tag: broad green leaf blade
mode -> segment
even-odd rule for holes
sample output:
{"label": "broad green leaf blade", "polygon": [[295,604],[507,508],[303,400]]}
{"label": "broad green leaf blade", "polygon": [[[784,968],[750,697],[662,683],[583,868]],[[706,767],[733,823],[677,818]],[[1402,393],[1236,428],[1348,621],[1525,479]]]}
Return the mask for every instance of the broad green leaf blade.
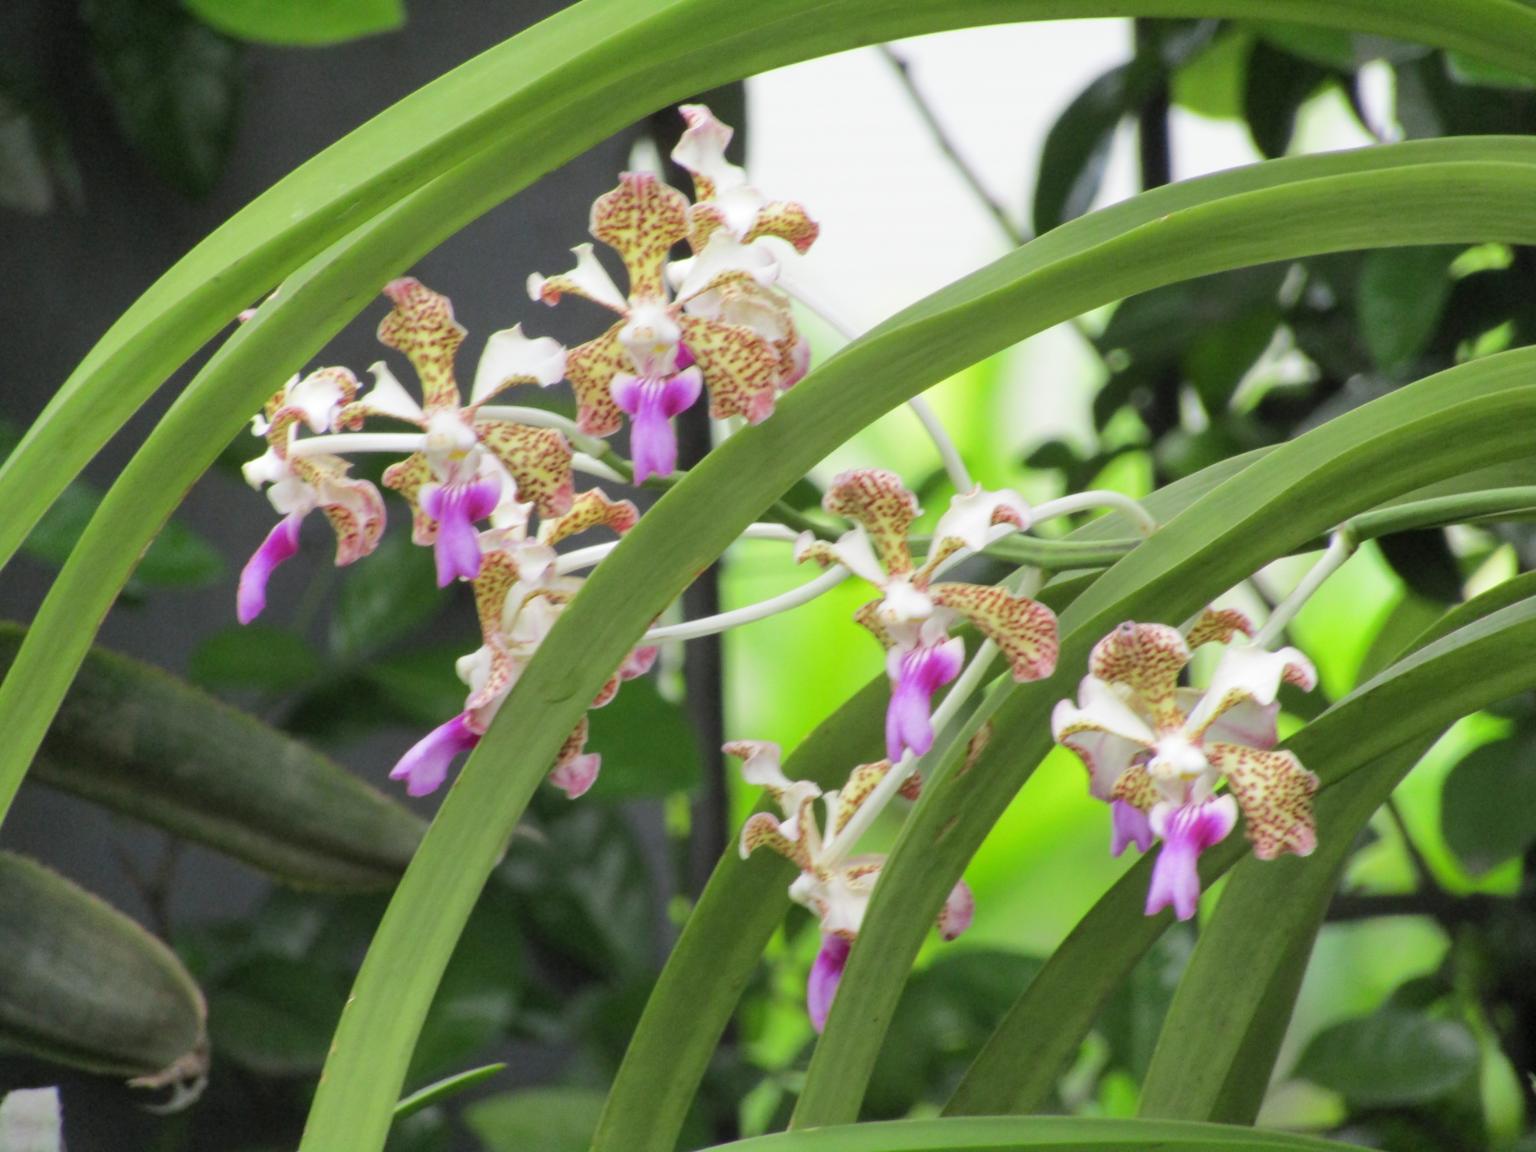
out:
{"label": "broad green leaf blade", "polygon": [[193,1079],[207,1069],[204,998],[175,955],[134,921],[40,864],[14,854],[0,853],[0,990],[0,1041],[64,1064],[94,1072],[158,1082],[156,1078]]}
{"label": "broad green leaf blade", "polygon": [[1070,1117],[970,1117],[897,1121],[820,1128],[767,1135],[717,1146],[712,1152],[1018,1152],[1287,1152],[1344,1152],[1348,1145],[1285,1133],[1218,1125],[1139,1120],[1117,1120]]}
{"label": "broad green leaf blade", "polygon": [[1356,313],[1375,366],[1384,373],[1395,374],[1410,366],[1433,336],[1452,286],[1449,267],[1459,250],[1454,247],[1433,247],[1375,251],[1366,256],[1357,285]]}
{"label": "broad green leaf blade", "polygon": [[1476,1074],[1479,1060],[1478,1042],[1466,1024],[1456,1020],[1429,1018],[1421,1013],[1389,1007],[1367,1017],[1348,1020],[1324,1030],[1312,1039],[1298,1061],[1295,1074],[1339,1093],[1359,1107],[1391,1107],[1426,1103],[1447,1094]]}
{"label": "broad green leaf blade", "polygon": [[1452,769],[1444,784],[1440,820],[1447,843],[1470,873],[1481,875],[1505,861],[1523,854],[1536,840],[1536,741],[1528,735],[1491,742],[1472,751]]}
{"label": "broad green leaf blade", "polygon": [[[1094,907],[1051,958],[1039,977],[1023,992],[957,1090],[946,1111],[955,1114],[1034,1110],[1042,1107],[1112,991],[1171,922],[1169,917],[1147,918],[1141,910],[1151,869],[1150,859],[1139,861]],[[1366,760],[1393,751],[1381,738],[1390,736],[1393,718],[1420,709],[1424,735],[1431,734],[1463,715],[1521,690],[1521,677],[1504,675],[1503,644],[1515,647],[1531,643],[1530,622],[1536,615],[1536,576],[1516,578],[1447,614],[1419,643],[1433,649],[1409,658],[1379,674],[1287,742],[1304,762],[1327,767],[1318,809],[1336,806],[1332,794],[1352,778],[1344,774],[1361,750],[1360,733],[1369,733]],[[1202,879],[1208,884],[1243,857],[1245,845],[1230,839],[1208,852],[1202,863]],[[1441,688],[1454,677],[1457,691],[1453,700]],[[1491,682],[1479,682],[1492,666],[1502,670]]]}
{"label": "broad green leaf blade", "polygon": [[1033,204],[1034,230],[1044,233],[1089,211],[1099,191],[1116,130],[1122,118],[1132,111],[1141,94],[1136,91],[1139,75],[1133,62],[1115,67],[1097,78],[1072,100],[1050,129],[1042,150]]}
{"label": "broad green leaf blade", "polygon": [[[687,0],[662,6],[635,5],[627,0],[585,0],[467,63],[396,105],[300,168],[223,225],[161,278],[97,344],[29,431],[16,457],[1,468],[0,564],[6,562],[56,495],[167,376],[241,311],[326,247],[440,177],[425,224],[402,241],[381,274],[348,285],[336,307],[357,311],[357,283],[378,284],[484,211],[628,124],[676,100],[777,66],[863,44],[988,22],[1103,15],[1102,0],[929,0],[894,6],[871,0],[842,0],[832,12],[819,0],[796,0],[768,7],[723,0]],[[1123,16],[1278,16],[1433,43],[1536,78],[1536,14],[1506,0],[1450,0],[1410,11],[1394,0],[1209,0],[1133,0],[1116,10]],[[268,391],[289,373],[265,364]],[[316,329],[330,322],[325,308],[316,311]]]}
{"label": "broad green leaf blade", "polygon": [[[251,717],[151,666],[97,648],[88,657],[41,750],[35,778],[235,857],[287,883],[305,887],[362,890],[390,888],[404,869],[424,832],[422,821],[327,758]],[[0,625],[0,668],[9,668],[26,632],[15,625]]]}
{"label": "broad green leaf blade", "polygon": [[394,30],[402,26],[406,18],[404,0],[183,0],[186,7],[201,20],[229,36],[266,44],[315,46],[342,42]]}

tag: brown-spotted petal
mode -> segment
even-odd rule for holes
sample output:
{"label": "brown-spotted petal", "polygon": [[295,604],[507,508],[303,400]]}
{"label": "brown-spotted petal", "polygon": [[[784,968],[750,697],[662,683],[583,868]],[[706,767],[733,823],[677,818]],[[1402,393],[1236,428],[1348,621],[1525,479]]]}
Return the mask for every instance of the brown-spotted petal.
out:
{"label": "brown-spotted petal", "polygon": [[1177,706],[1176,690],[1179,673],[1189,663],[1190,651],[1184,637],[1177,629],[1161,624],[1140,624],[1128,621],[1118,627],[1096,645],[1090,656],[1089,671],[1096,679],[1126,686],[1133,693],[1133,704],[1145,712],[1160,732],[1176,730],[1184,719]]}
{"label": "brown-spotted petal", "polygon": [[963,548],[978,553],[987,545],[992,529],[1005,524],[1020,532],[1026,530],[1030,523],[1030,512],[1027,504],[1017,493],[1007,489],[992,491],[977,486],[968,492],[956,494],[936,526],[932,543],[923,565],[914,580],[921,587],[932,579],[941,564]]}
{"label": "brown-spotted petal", "polygon": [[1254,634],[1254,626],[1246,614],[1234,609],[1205,608],[1186,632],[1186,642],[1191,651],[1210,643],[1229,643],[1238,635],[1250,637]]}
{"label": "brown-spotted petal", "polygon": [[672,247],[685,238],[688,230],[687,220],[688,200],[682,193],[659,181],[652,173],[626,173],[621,174],[619,187],[595,200],[591,211],[590,229],[592,236],[618,252],[628,272],[630,299],[664,299],[664,265]]}
{"label": "brown-spotted petal", "polygon": [[505,421],[483,419],[476,422],[475,430],[478,440],[501,462],[516,483],[518,501],[534,503],[541,516],[560,516],[572,508],[574,497],[574,477],[572,469],[572,450],[564,434],[555,429],[533,427]]}
{"label": "brown-spotted petal", "polygon": [[716,420],[740,415],[750,423],[760,423],[771,414],[779,390],[780,358],[774,343],[749,327],[684,314],[677,317],[684,344],[703,374],[710,398],[710,413]]}
{"label": "brown-spotted petal", "polygon": [[587,719],[584,715],[560,749],[548,778],[551,784],[565,792],[567,798],[574,800],[588,791],[598,776],[600,765],[600,758],[597,754],[584,752],[589,726]]}
{"label": "brown-spotted petal", "polygon": [[890,770],[892,766],[888,759],[872,763],[859,765],[852,770],[845,785],[838,793],[832,816],[832,836],[840,833]]}
{"label": "brown-spotted petal", "polygon": [[400,493],[407,501],[412,509],[413,521],[412,538],[414,543],[423,546],[430,546],[436,539],[438,523],[422,509],[419,494],[421,487],[433,479],[431,468],[425,455],[418,452],[386,468],[382,475],[383,485]]}
{"label": "brown-spotted petal", "polygon": [[875,554],[887,572],[893,576],[911,572],[913,567],[908,541],[909,530],[920,511],[917,499],[904,485],[898,475],[883,469],[854,469],[837,475],[823,498],[823,507],[828,512],[854,521],[862,527]]}
{"label": "brown-spotted petal", "polygon": [[467,333],[454,318],[451,300],[427,288],[414,278],[405,277],[390,282],[383,291],[395,306],[379,325],[378,340],[406,355],[417,372],[426,409],[457,408],[461,402],[454,373],[454,358]]}
{"label": "brown-spotted petal", "polygon": [[1288,852],[1304,857],[1316,848],[1316,826],[1312,800],[1319,786],[1317,777],[1302,766],[1292,752],[1267,751],[1236,745],[1213,743],[1204,749],[1213,766],[1222,771],[1245,817],[1245,831],[1257,857],[1268,860]]}
{"label": "brown-spotted petal", "polygon": [[631,529],[637,521],[639,513],[635,505],[627,500],[614,500],[600,489],[589,489],[576,497],[568,512],[554,519],[546,520],[540,526],[538,538],[541,543],[553,546],[567,538],[598,527],[605,527],[620,535]]}
{"label": "brown-spotted petal", "polygon": [[1004,654],[1016,681],[1043,679],[1054,671],[1059,650],[1058,626],[1055,614],[1048,607],[1026,596],[1013,594],[1004,587],[951,583],[940,583],[929,588],[929,595],[936,605],[952,609],[971,620]]}
{"label": "brown-spotted petal", "polygon": [[618,431],[623,426],[623,415],[612,395],[611,387],[616,374],[632,372],[633,364],[619,337],[624,323],[613,326],[596,338],[569,350],[566,357],[565,371],[574,391],[578,406],[577,425],[586,434],[602,437]]}
{"label": "brown-spotted petal", "polygon": [[1128,707],[1112,685],[1088,676],[1080,684],[1077,701],[1059,701],[1052,713],[1053,738],[1077,754],[1089,772],[1091,793],[1102,800],[1111,800],[1116,783],[1131,767],[1134,761],[1155,743],[1156,735],[1143,719]]}
{"label": "brown-spotted petal", "polygon": [[327,455],[315,455],[294,460],[292,465],[296,474],[315,489],[317,505],[327,517],[337,537],[335,564],[345,566],[371,553],[377,546],[385,526],[386,514],[382,497],[371,482],[348,477],[349,463],[341,458]]}

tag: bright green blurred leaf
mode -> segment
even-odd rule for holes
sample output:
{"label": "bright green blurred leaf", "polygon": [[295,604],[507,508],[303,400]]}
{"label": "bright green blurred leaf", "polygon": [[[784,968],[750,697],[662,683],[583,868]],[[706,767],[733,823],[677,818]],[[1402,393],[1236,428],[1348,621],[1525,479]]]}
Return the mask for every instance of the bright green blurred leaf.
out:
{"label": "bright green blurred leaf", "polygon": [[1443,785],[1441,821],[1446,841],[1468,871],[1477,876],[1522,853],[1536,841],[1536,736],[1528,735],[1481,745],[1454,766]]}
{"label": "bright green blurred leaf", "polygon": [[1451,245],[1380,249],[1366,255],[1356,289],[1356,306],[1359,325],[1376,366],[1384,372],[1393,373],[1409,368],[1433,336],[1452,286],[1448,267],[1461,249]]}
{"label": "bright green blurred leaf", "polygon": [[1302,1053],[1294,1074],[1337,1092],[1353,1104],[1364,1107],[1409,1105],[1437,1099],[1456,1089],[1476,1073],[1479,1057],[1477,1041],[1469,1029],[1458,1021],[1432,1018],[1392,1007],[1372,1015],[1334,1025],[1315,1036]]}
{"label": "bright green blurred leaf", "polygon": [[1251,49],[1252,35],[1246,31],[1232,30],[1222,35],[1173,74],[1171,85],[1171,98],[1175,104],[1199,115],[1213,119],[1239,119],[1242,115],[1242,95],[1247,58]]}
{"label": "bright green blurred leaf", "polygon": [[1526,91],[1536,90],[1536,82],[1530,78],[1456,51],[1448,51],[1445,55],[1447,68],[1451,77],[1460,84],[1499,89]]}
{"label": "bright green blurred leaf", "polygon": [[693,789],[699,782],[701,771],[697,742],[682,706],[662,698],[650,676],[626,682],[611,703],[590,713],[589,749],[602,755],[602,767],[590,795],[612,799],[663,795]]}
{"label": "bright green blurred leaf", "polygon": [[322,672],[324,666],[320,657],[306,641],[295,632],[272,626],[254,624],[245,626],[231,626],[212,635],[194,650],[189,663],[189,677],[195,684],[212,689],[257,689],[270,692],[291,692],[303,686]]}
{"label": "bright green blurred leaf", "polygon": [[163,176],[189,195],[205,195],[215,184],[233,142],[241,81],[239,49],[232,42],[194,19],[174,0],[86,0],[82,9],[100,82],[105,88],[121,130]]}
{"label": "bright green blurred leaf", "polygon": [[464,1121],[490,1152],[586,1152],[605,1099],[604,1093],[590,1089],[572,1088],[538,1088],[498,1095],[472,1104],[465,1110]]}
{"label": "bright green blurred leaf", "polygon": [[186,7],[200,19],[227,35],[261,43],[285,45],[320,45],[336,43],[393,30],[402,26],[405,20],[404,0],[182,0]]}

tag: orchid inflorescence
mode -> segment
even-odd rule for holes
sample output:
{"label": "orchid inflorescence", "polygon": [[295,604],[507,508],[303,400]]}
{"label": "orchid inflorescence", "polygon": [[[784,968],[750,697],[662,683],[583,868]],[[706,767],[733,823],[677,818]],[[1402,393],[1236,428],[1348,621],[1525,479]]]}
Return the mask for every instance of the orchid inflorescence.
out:
{"label": "orchid inflorescence", "polygon": [[[572,349],[512,326],[487,338],[466,400],[454,364],[465,335],[448,299],[409,277],[389,282],[379,340],[410,362],[420,386],[419,400],[380,361],[366,391],[349,369],[328,366],[283,384],[252,423],[267,449],[244,470],[282,517],[240,574],[237,616],[246,624],[264,611],[272,572],[298,550],[302,520],[318,508],[336,531],[336,564],[350,565],[376,549],[386,522],[385,500],[371,482],[349,476],[349,453],[403,453],[381,478],[410,505],[413,542],[433,549],[439,586],[472,585],[482,643],[455,666],[468,691],[462,710],[408,749],[390,774],[417,797],[439,789],[455,756],[474,747],[554,624],[613,545],[560,551],[564,541],[596,528],[621,536],[638,521],[637,506],[594,487],[577,492],[578,473],[625,481],[624,464],[603,441],[628,425],[633,484],[677,470],[674,418],[708,394],[711,417],[760,423],[808,369],[809,353],[779,276],[782,261],[811,247],[819,228],[799,204],[767,200],[724,155],[732,132],[701,105],[689,105],[673,159],[693,175],[693,201],[648,173],[628,173],[592,206],[590,233],[621,259],[627,287],[618,288],[589,244],[578,246],[570,273],[528,278],[530,296],[549,305],[579,295],[618,314],[606,331]],[[854,617],[883,647],[889,685],[883,761],[857,765],[835,791],[785,776],[776,744],[738,740],[725,748],[781,811],[755,813],[741,831],[741,854],[766,846],[800,869],[789,895],[819,918],[822,941],[806,993],[812,1023],[821,1029],[885,857],[856,851],[860,837],[897,795],[917,798],[925,759],[999,656],[1014,681],[1037,681],[1055,673],[1060,646],[1055,613],[1018,588],[942,580],[949,568],[1038,522],[1100,504],[1130,512],[1144,532],[1156,527],[1138,504],[1111,493],[1082,493],[1031,508],[1018,493],[975,485],[931,410],[917,407],[957,490],[926,541],[913,535],[920,504],[895,473],[872,467],[842,472],[827,487],[822,510],[849,525],[840,535],[756,524],[747,534],[794,543],[794,559],[828,570],[796,593],[705,620],[651,629],[590,704],[601,708],[626,680],[648,672],[664,639],[704,635],[802,603],[851,574],[878,593]],[[1095,645],[1076,701],[1061,701],[1052,717],[1055,738],[1083,758],[1093,795],[1111,805],[1114,853],[1163,841],[1145,907],[1192,917],[1200,894],[1198,854],[1231,833],[1241,812],[1256,856],[1310,852],[1316,840],[1310,804],[1317,778],[1275,745],[1279,685],[1313,686],[1312,665],[1292,647],[1270,652],[1252,627],[1238,612],[1205,611],[1183,630],[1156,623],[1124,623]],[[560,750],[549,779],[573,799],[590,788],[600,768],[582,719]],[[548,388],[564,380],[574,387],[576,416],[495,403],[516,387]],[[1194,649],[1212,643],[1225,649],[1204,692],[1178,683]],[[937,919],[948,940],[970,924],[973,899],[960,882]],[[967,629],[977,636],[967,665]]]}

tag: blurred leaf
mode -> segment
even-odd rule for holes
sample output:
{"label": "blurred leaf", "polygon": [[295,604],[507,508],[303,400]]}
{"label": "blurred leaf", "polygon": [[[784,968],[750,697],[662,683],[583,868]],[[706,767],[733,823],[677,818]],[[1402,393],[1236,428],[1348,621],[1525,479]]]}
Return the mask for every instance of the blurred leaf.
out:
{"label": "blurred leaf", "polygon": [[438,725],[462,709],[468,690],[455,673],[455,661],[466,652],[463,641],[448,644],[396,653],[370,661],[361,671],[361,676],[380,690],[388,707],[400,723]]}
{"label": "blurred leaf", "polygon": [[1329,77],[1328,71],[1315,63],[1274,47],[1267,37],[1255,41],[1248,58],[1245,79],[1243,106],[1251,137],[1259,150],[1267,159],[1283,156],[1289,147],[1299,109]]}
{"label": "blurred leaf", "polygon": [[56,194],[61,194],[70,206],[79,209],[82,199],[79,172],[66,137],[54,118],[35,102],[27,100],[0,80],[0,207],[32,214],[43,214],[53,208]]}
{"label": "blurred leaf", "polygon": [[1140,76],[1146,71],[1129,62],[1107,71],[1076,96],[1051,127],[1041,153],[1033,205],[1033,219],[1036,232],[1041,234],[1089,211],[1101,185],[1116,127],[1139,99]]}
{"label": "blurred leaf", "polygon": [[1147,365],[1178,362],[1190,344],[1191,333],[1207,332],[1231,324],[1235,319],[1253,311],[1267,311],[1273,307],[1288,267],[1283,264],[1269,264],[1177,283],[1143,293],[1120,302],[1097,343],[1101,350],[1124,349],[1134,364]]}
{"label": "blurred leaf", "polygon": [[1451,78],[1459,84],[1493,88],[1526,91],[1536,89],[1536,81],[1457,51],[1447,51],[1445,55],[1446,65]]}
{"label": "blurred leaf", "polygon": [[191,1078],[207,1068],[204,1000],[200,990],[171,950],[132,920],[42,865],[14,854],[0,853],[0,1032],[0,1043],[73,1067],[110,1075],[151,1077],[174,1068]]}
{"label": "blurred leaf", "polygon": [[279,627],[253,624],[227,627],[204,640],[192,654],[189,663],[189,679],[201,686],[213,689],[256,689],[277,693],[290,692],[300,688],[321,674],[324,666],[320,657],[306,641],[296,633]]}
{"label": "blurred leaf", "polygon": [[683,707],[660,696],[653,677],[644,677],[626,682],[613,701],[589,714],[591,725],[588,747],[602,755],[602,767],[590,795],[612,799],[666,795],[695,788],[702,776],[697,742]]}
{"label": "blurred leaf", "polygon": [[1241,381],[1270,345],[1280,322],[1279,306],[1261,304],[1251,309],[1238,313],[1227,323],[1196,330],[1183,355],[1183,376],[1193,387],[1208,411],[1215,414],[1226,408]]}
{"label": "blurred leaf", "polygon": [[869,1117],[894,1119],[905,1115],[921,1100],[943,1101],[990,1034],[996,1021],[1040,969],[1039,959],[1001,950],[966,949],[940,955],[931,965],[915,974],[906,986],[871,1079],[865,1105]]}
{"label": "blurred leaf", "polygon": [[388,533],[374,554],[346,570],[332,623],[331,640],[340,657],[355,659],[374,652],[410,635],[436,616],[445,602],[446,592],[437,588],[432,549],[412,545],[407,532]]}
{"label": "blurred leaf", "polygon": [[[98,648],[90,651],[41,748],[34,772],[36,779],[226,853],[289,883],[361,890],[390,886],[404,869],[422,835],[423,822],[327,758],[260,721],[155,668]],[[25,633],[18,626],[0,624],[0,668],[9,668]]]}
{"label": "blurred leaf", "polygon": [[1357,683],[1365,683],[1402,655],[1411,641],[1435,624],[1444,611],[1444,606],[1409,592],[1399,600],[1370,641],[1356,677]]}
{"label": "blurred leaf", "polygon": [[188,195],[201,196],[213,188],[233,142],[241,79],[238,47],[191,16],[174,0],[84,0],[80,11],[88,29],[96,69],[123,133],[163,176]]}
{"label": "blurred leaf", "polygon": [[442,1107],[427,1106],[402,1117],[397,1116],[391,1125],[384,1152],[454,1152],[461,1144],[459,1127]]}
{"label": "blurred leaf", "polygon": [[497,1095],[474,1103],[465,1109],[464,1122],[490,1152],[586,1152],[606,1097],[603,1092],[579,1088],[537,1088]]}
{"label": "blurred leaf", "polygon": [[1458,762],[1446,778],[1442,791],[1441,822],[1447,843],[1470,873],[1479,875],[1522,853],[1536,842],[1536,735],[1526,734],[1516,738],[1499,740],[1479,746]]}
{"label": "blurred leaf", "polygon": [[1452,287],[1448,266],[1462,249],[1452,246],[1426,246],[1374,250],[1366,255],[1357,287],[1356,304],[1359,326],[1376,366],[1386,373],[1408,369],[1431,340]]}
{"label": "blurred leaf", "polygon": [[404,0],[183,0],[187,8],[200,19],[229,36],[261,43],[281,45],[322,45],[342,42],[397,29],[405,23]]}
{"label": "blurred leaf", "polygon": [[50,1087],[10,1091],[0,1101],[0,1148],[8,1152],[64,1152],[62,1120],[58,1089]]}
{"label": "blurred leaf", "polygon": [[1196,114],[1213,119],[1237,119],[1242,117],[1242,99],[1247,61],[1253,40],[1252,34],[1246,30],[1229,29],[1174,73],[1171,85],[1171,96],[1174,103]]}
{"label": "blurred leaf", "polygon": [[1368,1107],[1406,1105],[1431,1101],[1451,1092],[1477,1072],[1479,1055],[1477,1041],[1468,1028],[1456,1020],[1435,1019],[1399,1009],[1387,1008],[1371,1016],[1349,1020],[1326,1029],[1311,1040],[1296,1064],[1295,1074],[1339,1093],[1354,1105]]}
{"label": "blurred leaf", "polygon": [[1451,550],[1444,529],[1426,529],[1392,534],[1379,538],[1376,542],[1385,559],[1412,592],[1426,599],[1444,604],[1456,603],[1462,599],[1463,578],[1457,559]]}
{"label": "blurred leaf", "polygon": [[325,1060],[333,1031],[346,999],[348,983],[342,974],[325,971],[304,960],[268,955],[256,957],[236,967],[208,988],[210,1028],[215,1049],[220,1055],[262,1075],[277,1077],[308,1075],[318,1072]]}
{"label": "blurred leaf", "polygon": [[1186,929],[1177,929],[1163,936],[1137,965],[1103,1011],[1097,1028],[1110,1047],[1109,1065],[1130,1073],[1138,1083],[1144,1078],[1176,990],[1194,949],[1194,934]]}
{"label": "blurred leaf", "polygon": [[1351,71],[1362,61],[1357,58],[1353,35],[1347,31],[1304,24],[1275,21],[1262,21],[1252,25],[1262,40],[1285,53],[1323,67],[1343,71]]}

